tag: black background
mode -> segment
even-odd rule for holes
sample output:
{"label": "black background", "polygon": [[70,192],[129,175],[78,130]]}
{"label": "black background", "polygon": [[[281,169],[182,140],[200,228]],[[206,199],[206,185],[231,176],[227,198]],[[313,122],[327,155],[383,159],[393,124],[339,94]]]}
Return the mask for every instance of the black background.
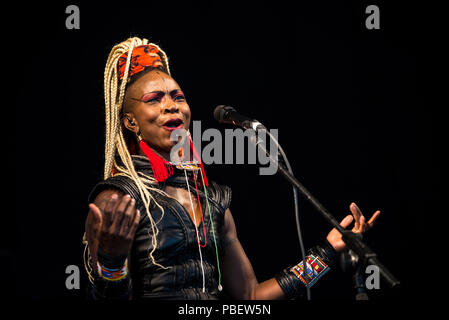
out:
{"label": "black background", "polygon": [[[404,283],[400,290],[390,290],[381,282],[381,290],[369,292],[372,299],[397,299],[414,291],[412,260],[415,253],[417,214],[427,210],[423,200],[430,191],[428,169],[431,165],[431,114],[429,109],[413,107],[418,91],[416,80],[416,43],[419,36],[413,23],[414,7],[408,3],[387,4],[382,2],[316,1],[312,4],[281,2],[247,5],[241,3],[185,1],[182,5],[173,3],[131,2],[95,4],[79,3],[16,5],[2,13],[16,17],[8,25],[4,50],[3,67],[12,88],[7,90],[7,108],[3,118],[5,134],[10,138],[5,143],[8,173],[14,173],[15,188],[9,188],[4,199],[15,199],[13,209],[7,212],[2,234],[1,251],[3,273],[2,294],[16,299],[84,299],[86,280],[82,262],[82,238],[87,210],[87,195],[94,184],[102,178],[104,138],[103,72],[107,56],[112,46],[131,36],[144,37],[159,44],[169,55],[172,74],[186,94],[194,120],[202,120],[202,128],[227,128],[214,122],[212,113],[215,106],[221,104],[232,105],[243,114],[257,118],[269,128],[279,128],[279,140],[290,159],[296,176],[339,220],[349,213],[348,205],[354,200],[368,217],[377,209],[383,211],[377,225],[366,237],[366,242],[378,253],[380,260]],[[301,260],[295,226],[291,187],[279,176],[259,176],[257,165],[211,165],[206,168],[209,178],[233,188],[232,210],[240,239],[260,281],[270,278],[283,268]],[[351,276],[335,269],[311,291],[314,299],[353,299]],[[305,246],[310,247],[321,241],[330,229],[322,217],[301,198],[300,207]],[[72,264],[80,266],[83,280],[81,290],[66,290],[65,285],[65,267]],[[365,29],[365,9],[368,4],[376,4],[380,7],[381,30]],[[68,4],[78,4],[81,12],[81,30],[67,30],[65,9]]]}

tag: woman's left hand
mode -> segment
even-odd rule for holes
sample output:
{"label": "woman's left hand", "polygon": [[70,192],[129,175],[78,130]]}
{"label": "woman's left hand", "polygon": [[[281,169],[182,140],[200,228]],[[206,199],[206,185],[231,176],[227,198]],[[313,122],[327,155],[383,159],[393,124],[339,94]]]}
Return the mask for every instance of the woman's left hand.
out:
{"label": "woman's left hand", "polygon": [[[343,228],[347,228],[351,224],[354,219],[355,223],[351,231],[355,233],[362,234],[372,228],[375,222],[380,214],[379,210],[374,213],[371,217],[367,223],[366,220],[362,213],[358,207],[355,203],[351,203],[350,210],[352,214],[345,217],[340,223]],[[327,236],[327,240],[337,252],[343,251],[346,247],[346,245],[342,239],[342,235],[338,230],[334,228],[330,232]]]}

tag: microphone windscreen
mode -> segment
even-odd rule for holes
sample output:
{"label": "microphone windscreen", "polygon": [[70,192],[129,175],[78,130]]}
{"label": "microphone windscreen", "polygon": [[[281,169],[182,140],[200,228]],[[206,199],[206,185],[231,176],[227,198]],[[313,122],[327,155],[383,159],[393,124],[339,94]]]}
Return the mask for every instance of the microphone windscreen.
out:
{"label": "microphone windscreen", "polygon": [[223,105],[218,105],[214,110],[214,117],[216,121],[221,122],[222,122],[225,111],[224,108],[226,107]]}
{"label": "microphone windscreen", "polygon": [[214,116],[215,120],[222,123],[226,123],[226,117],[227,113],[232,112],[236,112],[234,108],[230,106],[220,105],[214,109]]}

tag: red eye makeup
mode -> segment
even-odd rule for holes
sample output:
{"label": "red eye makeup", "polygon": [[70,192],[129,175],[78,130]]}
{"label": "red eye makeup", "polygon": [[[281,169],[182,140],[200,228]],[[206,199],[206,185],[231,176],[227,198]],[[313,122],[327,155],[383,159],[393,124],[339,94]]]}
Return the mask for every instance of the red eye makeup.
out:
{"label": "red eye makeup", "polygon": [[161,101],[163,96],[166,95],[162,92],[151,92],[153,93],[148,93],[144,95],[141,99],[144,103],[150,102],[153,101]]}

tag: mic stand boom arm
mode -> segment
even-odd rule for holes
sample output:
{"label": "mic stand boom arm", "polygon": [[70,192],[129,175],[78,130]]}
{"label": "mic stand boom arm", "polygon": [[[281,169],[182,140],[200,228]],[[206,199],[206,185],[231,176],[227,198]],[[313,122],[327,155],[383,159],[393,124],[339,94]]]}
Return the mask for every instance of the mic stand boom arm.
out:
{"label": "mic stand boom arm", "polygon": [[341,227],[339,223],[325,207],[300,183],[293,175],[289,173],[285,166],[276,159],[273,159],[272,157],[266,149],[263,142],[261,144],[257,137],[256,139],[249,139],[249,140],[266,153],[271,163],[278,166],[278,170],[285,179],[297,188],[297,189],[313,206],[324,218],[329,223],[341,233],[343,241],[346,243],[347,247],[357,254],[359,258],[363,261],[365,265],[376,265],[379,269],[380,275],[391,288],[398,286],[400,283],[386,267],[382,265],[378,259],[376,254],[354,233]]}

